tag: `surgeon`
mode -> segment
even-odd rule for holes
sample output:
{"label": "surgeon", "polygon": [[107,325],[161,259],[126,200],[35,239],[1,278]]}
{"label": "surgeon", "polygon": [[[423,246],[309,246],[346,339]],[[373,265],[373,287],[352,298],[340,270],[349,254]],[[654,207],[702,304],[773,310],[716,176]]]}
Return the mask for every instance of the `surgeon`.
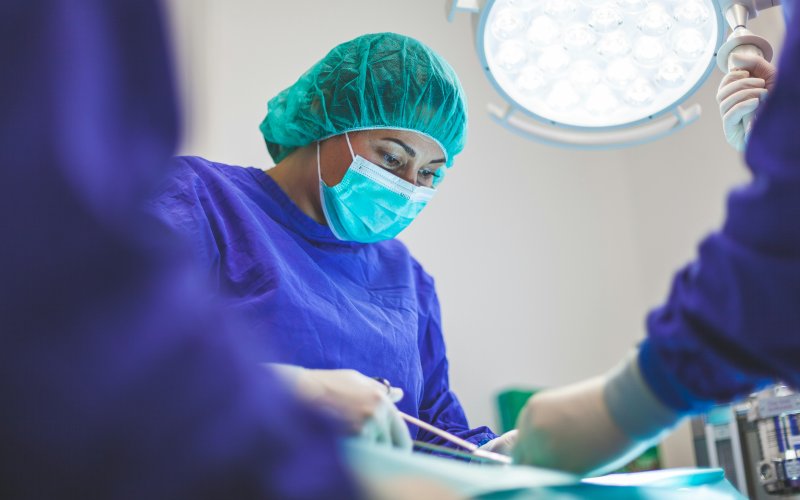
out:
{"label": "surgeon", "polygon": [[[414,221],[433,198],[464,144],[467,121],[465,96],[456,74],[445,60],[417,40],[390,32],[362,36],[337,46],[286,89],[270,100],[260,129],[276,167],[266,171],[222,164],[196,157],[176,158],[171,175],[155,193],[152,211],[170,227],[190,240],[195,256],[231,310],[245,314],[249,326],[258,332],[256,357],[286,378],[299,394],[345,419],[351,432],[386,445],[409,449],[412,439],[446,445],[431,433],[405,425],[397,409],[481,446],[497,437],[486,427],[470,428],[460,403],[450,388],[440,312],[434,281],[395,237]],[[278,357],[267,346],[275,346]]]}
{"label": "surgeon", "polygon": [[[724,78],[720,91],[721,111],[729,143],[744,149],[753,180],[730,193],[724,226],[701,242],[697,259],[676,274],[668,300],[647,317],[645,339],[636,351],[609,373],[581,383],[541,392],[531,398],[519,418],[516,430],[498,439],[512,447],[517,462],[594,474],[615,468],[656,442],[665,431],[687,416],[703,412],[715,405],[736,400],[778,381],[800,389],[800,208],[800,146],[797,123],[800,112],[800,17],[794,13],[795,2],[786,2],[787,38],[776,73],[764,60],[740,58],[742,71],[736,71]],[[742,117],[755,112],[755,121],[748,139]]]}

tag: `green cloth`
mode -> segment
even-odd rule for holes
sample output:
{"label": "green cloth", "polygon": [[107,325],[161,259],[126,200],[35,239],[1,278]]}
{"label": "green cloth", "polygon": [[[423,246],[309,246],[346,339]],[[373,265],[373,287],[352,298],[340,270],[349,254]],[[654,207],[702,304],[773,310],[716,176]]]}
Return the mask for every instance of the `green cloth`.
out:
{"label": "green cloth", "polygon": [[379,33],[361,36],[337,46],[289,87],[268,102],[267,114],[260,127],[269,152],[277,164],[295,149],[325,138],[356,130],[386,128],[411,130],[428,136],[442,146],[449,167],[464,146],[467,122],[467,110],[464,92],[452,67],[430,48],[415,39],[392,33]]}
{"label": "green cloth", "polygon": [[499,414],[500,424],[500,432],[504,433],[516,428],[516,421],[520,412],[532,395],[533,395],[540,389],[519,389],[515,388],[505,390],[497,395],[497,406]]}

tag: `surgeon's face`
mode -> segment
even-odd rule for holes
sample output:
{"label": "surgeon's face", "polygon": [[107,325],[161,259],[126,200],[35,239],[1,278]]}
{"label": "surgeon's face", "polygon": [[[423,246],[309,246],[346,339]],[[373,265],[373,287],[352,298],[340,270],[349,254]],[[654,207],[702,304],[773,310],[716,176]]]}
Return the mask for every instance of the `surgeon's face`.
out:
{"label": "surgeon's face", "polygon": [[[368,160],[410,183],[421,186],[432,187],[436,178],[443,175],[445,159],[443,151],[433,140],[416,132],[387,129],[370,130],[348,133],[354,153]],[[322,143],[321,151],[322,159],[321,163],[323,179],[328,186],[334,186],[340,182],[352,162],[352,158],[344,134],[330,138]]]}

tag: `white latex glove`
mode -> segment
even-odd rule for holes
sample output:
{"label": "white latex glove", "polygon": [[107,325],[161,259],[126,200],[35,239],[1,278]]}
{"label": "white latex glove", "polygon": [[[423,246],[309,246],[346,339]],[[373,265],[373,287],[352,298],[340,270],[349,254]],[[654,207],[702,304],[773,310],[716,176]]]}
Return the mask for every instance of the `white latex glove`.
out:
{"label": "white latex glove", "polygon": [[739,151],[744,151],[749,133],[745,125],[752,119],[759,105],[774,85],[777,75],[777,68],[761,57],[753,54],[734,54],[730,56],[734,67],[722,80],[716,97],[718,102],[722,119],[724,133],[729,144]]}
{"label": "white latex glove", "polygon": [[679,417],[655,398],[638,369],[638,359],[635,353],[608,374],[558,389],[541,391],[530,398],[517,420],[518,436],[513,451],[514,460],[518,463],[564,470],[583,475],[597,474],[613,470],[623,465],[654,444],[679,421]]}
{"label": "white latex glove", "polygon": [[486,443],[480,447],[480,449],[496,453],[510,456],[515,445],[518,439],[518,430],[514,429]]}
{"label": "white latex glove", "polygon": [[299,396],[307,401],[331,411],[346,424],[352,433],[370,441],[406,450],[411,450],[413,443],[407,426],[400,416],[394,403],[403,398],[402,389],[394,388],[389,393],[385,385],[354,370],[343,369],[337,370],[322,370],[306,369],[292,365],[270,364],[269,366],[294,385]]}

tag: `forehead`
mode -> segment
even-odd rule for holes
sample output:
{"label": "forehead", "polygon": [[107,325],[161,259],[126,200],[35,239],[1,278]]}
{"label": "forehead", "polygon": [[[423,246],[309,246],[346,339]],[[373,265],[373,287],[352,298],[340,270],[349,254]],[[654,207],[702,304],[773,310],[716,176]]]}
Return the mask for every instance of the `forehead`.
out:
{"label": "forehead", "polygon": [[428,158],[445,158],[444,152],[437,142],[425,135],[413,131],[392,129],[375,129],[358,132],[363,135],[370,141],[383,141],[389,139],[399,140],[410,147],[415,150],[418,156],[422,155]]}

